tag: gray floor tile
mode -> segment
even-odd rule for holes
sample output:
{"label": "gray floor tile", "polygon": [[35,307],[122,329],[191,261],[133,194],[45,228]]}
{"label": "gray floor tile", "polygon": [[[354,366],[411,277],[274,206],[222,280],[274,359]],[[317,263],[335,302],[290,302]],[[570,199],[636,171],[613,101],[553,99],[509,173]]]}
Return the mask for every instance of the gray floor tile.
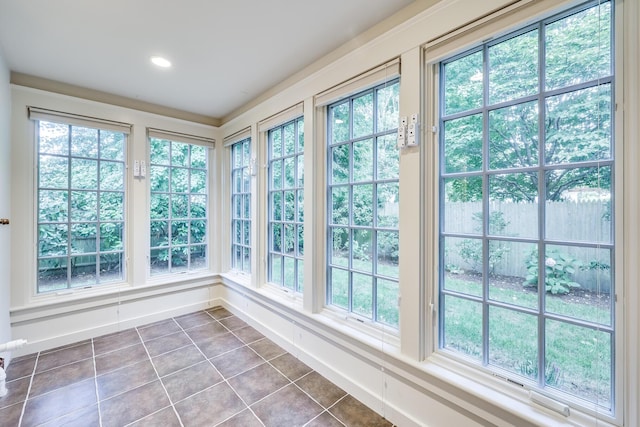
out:
{"label": "gray floor tile", "polygon": [[154,413],[169,405],[169,400],[159,380],[142,386],[101,402],[101,408],[103,427],[122,426]]}
{"label": "gray floor tile", "polygon": [[137,328],[140,335],[144,341],[152,340],[158,338],[175,333],[181,331],[181,329],[177,323],[172,319],[169,319],[157,322]]}
{"label": "gray floor tile", "polygon": [[255,351],[262,357],[267,360],[269,360],[281,355],[287,352],[272,341],[266,338],[263,339],[249,344],[249,348],[250,347]]}
{"label": "gray floor tile", "polygon": [[74,412],[93,405],[97,403],[95,387],[95,380],[92,378],[87,380],[73,384],[50,393],[44,394],[27,400],[23,420],[22,427],[28,427],[38,425]]}
{"label": "gray floor tile", "polygon": [[99,400],[104,400],[151,382],[157,380],[157,376],[152,364],[149,360],[144,360],[135,364],[126,366],[120,369],[112,371],[106,374],[101,375],[96,378],[98,390]]}
{"label": "gray floor tile", "polygon": [[163,354],[151,359],[160,377],[170,374],[177,371],[204,361],[205,358],[195,345],[191,345]]}
{"label": "gray floor tile", "polygon": [[216,368],[225,378],[229,378],[248,370],[263,363],[265,363],[263,359],[254,352],[249,347],[241,347],[243,348],[236,349],[217,357],[210,359]]}
{"label": "gray floor tile", "polygon": [[220,383],[174,405],[182,421],[185,426],[212,426],[226,420],[236,414],[246,409],[246,406],[229,386],[225,383]]}
{"label": "gray floor tile", "polygon": [[88,342],[83,344],[66,348],[52,352],[41,354],[38,359],[36,369],[36,373],[42,372],[68,364],[94,357],[93,356],[93,350],[91,342]]}
{"label": "gray floor tile", "polygon": [[208,323],[215,321],[210,315],[203,311],[180,316],[175,318],[175,321],[184,329],[188,329]]}
{"label": "gray floor tile", "polygon": [[271,366],[265,363],[259,366],[230,379],[229,383],[248,406],[254,403],[290,383],[290,381]]}
{"label": "gray floor tile", "polygon": [[130,427],[181,427],[181,424],[173,408],[172,407],[168,407],[163,409],[137,421],[130,425]]}
{"label": "gray floor tile", "polygon": [[363,404],[356,399],[349,395],[348,395],[331,408],[329,408],[329,412],[346,425],[351,427],[389,427],[393,425],[374,411]]}
{"label": "gray floor tile", "polygon": [[6,380],[9,381],[27,376],[31,376],[33,373],[36,361],[37,358],[35,356],[24,359],[16,360],[15,359],[11,361],[6,371],[7,376]]}
{"label": "gray floor tile", "polygon": [[217,425],[216,427],[263,427],[263,425],[249,409],[248,409],[228,419],[222,423]]}
{"label": "gray floor tile", "polygon": [[30,392],[29,398],[53,391],[54,390],[94,377],[94,363],[93,359],[87,359],[82,361],[69,364],[34,375]]}
{"label": "gray floor tile", "polygon": [[261,421],[268,427],[295,426],[301,426],[313,419],[324,410],[296,386],[292,384],[252,405],[251,408]]}
{"label": "gray floor tile", "polygon": [[100,355],[104,353],[111,352],[137,344],[141,344],[141,340],[137,330],[133,328],[97,337],[93,340],[94,350],[96,355]]}
{"label": "gray floor tile", "polygon": [[208,360],[174,373],[161,379],[173,403],[180,401],[188,397],[212,386],[224,380],[219,373],[212,367]]}
{"label": "gray floor tile", "polygon": [[160,355],[192,344],[192,342],[184,332],[179,332],[173,334],[164,336],[150,341],[146,341],[145,345],[150,356],[153,358]]}
{"label": "gray floor tile", "polygon": [[56,419],[50,421],[40,426],[42,427],[81,427],[100,426],[100,420],[99,412],[97,404],[89,407],[76,411]]}
{"label": "gray floor tile", "polygon": [[202,341],[198,343],[198,346],[207,358],[212,358],[233,350],[244,346],[245,344],[230,332],[229,332],[213,337],[208,340]]}
{"label": "gray floor tile", "polygon": [[4,397],[0,397],[0,409],[10,406],[17,403],[23,402],[27,399],[27,394],[30,382],[30,377],[26,377],[11,381],[5,383],[8,393]]}
{"label": "gray floor tile", "polygon": [[148,355],[144,346],[140,343],[132,346],[122,348],[115,351],[100,355],[95,358],[96,370],[97,374],[100,375],[123,367],[128,365],[137,363],[144,360],[148,360]]}
{"label": "gray floor tile", "polygon": [[344,397],[347,393],[343,390],[316,372],[314,371],[296,381],[296,385],[297,385],[325,408],[327,408],[334,404],[340,399]]}
{"label": "gray floor tile", "polygon": [[273,366],[280,371],[292,381],[296,381],[304,375],[312,371],[312,369],[295,357],[288,353],[287,353],[270,361]]}

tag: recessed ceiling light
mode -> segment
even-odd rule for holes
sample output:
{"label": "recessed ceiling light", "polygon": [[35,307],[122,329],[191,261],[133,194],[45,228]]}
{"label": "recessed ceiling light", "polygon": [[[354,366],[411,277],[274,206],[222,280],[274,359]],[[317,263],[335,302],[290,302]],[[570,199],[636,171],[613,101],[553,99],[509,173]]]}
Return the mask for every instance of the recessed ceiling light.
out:
{"label": "recessed ceiling light", "polygon": [[171,67],[171,62],[165,58],[158,56],[155,56],[151,57],[151,62],[157,66],[164,68],[168,68]]}

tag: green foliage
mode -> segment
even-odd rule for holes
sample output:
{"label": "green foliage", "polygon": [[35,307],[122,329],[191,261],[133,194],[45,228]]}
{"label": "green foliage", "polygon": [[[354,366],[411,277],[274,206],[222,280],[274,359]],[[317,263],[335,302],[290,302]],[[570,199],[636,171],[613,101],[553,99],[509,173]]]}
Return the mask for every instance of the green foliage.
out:
{"label": "green foliage", "polygon": [[[544,376],[545,380],[545,384],[558,387],[564,383],[564,374],[560,367],[556,364],[548,360],[545,363]],[[519,372],[524,376],[531,378],[538,378],[538,366],[537,361],[527,360],[517,366]]]}
{"label": "green foliage", "polygon": [[[546,292],[553,294],[568,294],[572,288],[580,287],[580,284],[572,280],[572,277],[578,269],[582,268],[582,261],[571,257],[554,249],[550,249],[545,256],[545,286]],[[538,275],[538,253],[536,249],[531,254],[527,261],[527,274],[522,286],[532,286],[537,287],[539,282]]]}

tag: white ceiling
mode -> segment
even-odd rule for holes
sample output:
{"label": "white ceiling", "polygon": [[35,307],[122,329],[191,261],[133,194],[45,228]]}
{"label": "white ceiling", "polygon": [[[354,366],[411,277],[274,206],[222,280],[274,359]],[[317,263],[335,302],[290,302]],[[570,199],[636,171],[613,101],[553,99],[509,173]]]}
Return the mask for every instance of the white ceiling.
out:
{"label": "white ceiling", "polygon": [[[348,41],[413,2],[413,0],[171,0],[0,0],[0,44],[9,67],[13,71],[216,118],[221,118]],[[172,69],[160,69],[152,65],[149,59],[153,55],[162,55],[172,61]]]}

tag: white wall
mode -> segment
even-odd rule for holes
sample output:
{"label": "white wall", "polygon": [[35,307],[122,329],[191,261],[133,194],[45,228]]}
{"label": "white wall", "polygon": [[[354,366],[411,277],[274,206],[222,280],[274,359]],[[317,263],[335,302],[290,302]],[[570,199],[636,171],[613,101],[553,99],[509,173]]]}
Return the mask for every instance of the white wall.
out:
{"label": "white wall", "polygon": [[[10,139],[11,100],[10,85],[10,74],[1,49],[0,50],[0,218],[10,218],[10,206],[11,159],[9,154],[11,150]],[[9,242],[11,237],[9,225],[0,225],[0,343],[5,343],[11,339],[11,333],[9,313],[10,293],[10,275],[11,263]],[[9,356],[0,354],[0,358]]]}

